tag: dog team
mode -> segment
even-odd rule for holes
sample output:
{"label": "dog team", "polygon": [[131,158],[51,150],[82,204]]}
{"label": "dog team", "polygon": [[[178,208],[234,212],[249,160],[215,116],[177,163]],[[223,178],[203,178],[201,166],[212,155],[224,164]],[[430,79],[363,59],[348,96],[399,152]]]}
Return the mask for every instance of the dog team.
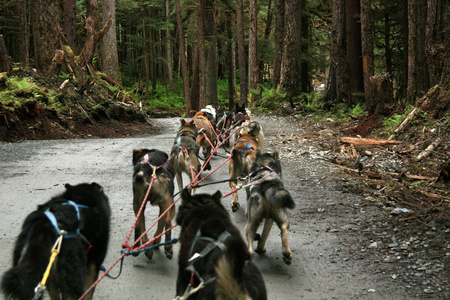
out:
{"label": "dog team", "polygon": [[[287,210],[295,208],[295,202],[283,184],[279,152],[263,153],[264,133],[259,123],[251,120],[249,111],[243,106],[236,105],[235,111],[218,111],[210,104],[199,112],[192,111],[192,120],[181,119],[170,154],[154,149],[137,149],[132,151],[133,179],[133,209],[136,217],[134,249],[141,248],[148,259],[153,257],[153,248],[161,244],[161,236],[165,235],[164,252],[167,258],[171,259],[173,255],[171,231],[173,217],[181,228],[179,240],[178,274],[176,282],[176,299],[268,299],[262,274],[252,260],[254,252],[264,253],[267,239],[274,221],[280,229],[283,261],[291,265],[292,255],[288,243],[289,216]],[[1,291],[7,299],[41,299],[46,289],[51,299],[93,299],[94,287],[85,292],[97,280],[100,269],[107,252],[111,215],[108,198],[98,183],[83,183],[73,186],[66,183],[64,192],[38,207],[26,217],[13,250],[13,266],[4,273],[1,280]],[[237,190],[245,186],[247,198],[245,234],[246,242],[222,203],[222,193],[218,191],[212,195],[197,192],[202,172],[212,169],[210,160],[220,146],[231,148],[228,156],[229,183],[232,193],[231,209],[235,213],[240,207]],[[159,206],[157,229],[151,241],[146,234],[144,210],[148,201],[153,206]],[[175,217],[174,190],[176,180],[180,194],[181,202]],[[190,182],[186,187],[183,183],[183,173],[189,177]],[[261,234],[257,233],[258,227],[264,222]]]}

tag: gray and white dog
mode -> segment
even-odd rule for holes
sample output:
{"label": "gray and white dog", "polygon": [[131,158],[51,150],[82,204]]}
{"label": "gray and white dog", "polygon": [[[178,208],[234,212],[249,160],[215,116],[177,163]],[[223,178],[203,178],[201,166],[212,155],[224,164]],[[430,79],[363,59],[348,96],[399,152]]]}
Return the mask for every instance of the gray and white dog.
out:
{"label": "gray and white dog", "polygon": [[[290,194],[284,187],[282,179],[281,167],[278,149],[273,153],[266,153],[262,154],[258,151],[249,173],[248,180],[251,184],[246,188],[247,196],[247,204],[246,215],[247,221],[245,230],[250,254],[253,255],[254,251],[258,253],[263,253],[266,251],[265,246],[266,241],[274,221],[281,230],[282,252],[282,256],[285,263],[289,265],[292,260],[292,255],[288,243],[288,238],[289,220],[288,209],[294,209],[295,203]],[[256,232],[263,219],[265,219],[263,231],[260,237]],[[256,249],[253,249],[253,241],[259,239]]]}

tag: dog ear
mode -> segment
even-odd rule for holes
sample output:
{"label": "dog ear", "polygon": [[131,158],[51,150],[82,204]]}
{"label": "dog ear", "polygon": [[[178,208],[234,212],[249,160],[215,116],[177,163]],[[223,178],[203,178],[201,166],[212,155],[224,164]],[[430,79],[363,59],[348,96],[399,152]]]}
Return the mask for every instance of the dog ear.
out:
{"label": "dog ear", "polygon": [[219,190],[217,191],[216,192],[216,193],[212,195],[213,200],[218,203],[221,203],[222,198],[222,194]]}
{"label": "dog ear", "polygon": [[132,157],[132,161],[133,165],[136,165],[138,158],[142,153],[142,149],[135,149],[134,151],[133,149]]}
{"label": "dog ear", "polygon": [[103,192],[103,190],[102,186],[101,186],[95,182],[92,182],[91,185],[93,188],[100,192]]}
{"label": "dog ear", "polygon": [[67,190],[73,187],[72,186],[72,185],[68,183],[63,186],[67,189],[65,190]]}
{"label": "dog ear", "polygon": [[188,189],[186,188],[184,188],[181,193],[181,202],[182,204],[186,204],[190,201],[191,195]]}
{"label": "dog ear", "polygon": [[276,160],[279,160],[279,150],[277,149],[275,149],[272,155]]}
{"label": "dog ear", "polygon": [[183,125],[187,122],[183,119],[180,119],[181,126],[182,125]]}
{"label": "dog ear", "polygon": [[202,112],[203,116],[208,117],[208,112],[204,111]]}

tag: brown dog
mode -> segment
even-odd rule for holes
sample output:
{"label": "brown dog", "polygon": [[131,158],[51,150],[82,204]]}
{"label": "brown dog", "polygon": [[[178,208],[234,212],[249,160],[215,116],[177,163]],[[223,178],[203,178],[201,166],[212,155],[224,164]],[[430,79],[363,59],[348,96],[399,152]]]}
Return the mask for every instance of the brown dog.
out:
{"label": "brown dog", "polygon": [[245,133],[247,133],[251,135],[256,138],[257,144],[257,150],[262,152],[262,148],[264,143],[264,134],[262,128],[258,122],[254,121],[250,121],[247,126],[242,127],[240,131],[239,132],[239,136],[240,136]]}
{"label": "brown dog", "polygon": [[[258,143],[255,137],[248,133],[243,133],[236,142],[233,147],[231,151],[231,159],[229,163],[229,179],[235,179],[239,177],[248,176],[251,166],[255,159],[258,145]],[[239,209],[238,194],[237,192],[233,193],[232,209],[233,213]],[[237,181],[230,181],[229,185],[231,189],[235,189],[237,185]]]}
{"label": "brown dog", "polygon": [[[153,206],[159,206],[159,216],[169,208],[173,203],[174,186],[173,171],[168,163],[168,155],[164,152],[154,149],[140,149],[133,151],[133,164],[134,168],[133,179],[133,207],[135,215],[137,215],[147,192],[153,174],[156,175],[149,193],[146,200]],[[154,235],[155,237],[159,235],[163,232],[164,226],[166,230],[172,226],[172,219],[175,213],[175,206],[173,206],[158,222],[157,229]],[[135,241],[146,231],[144,212],[146,205],[144,203],[144,207],[140,215],[135,228]],[[173,255],[173,244],[164,245],[166,257],[171,259]],[[149,240],[146,234],[136,246],[147,243]],[[151,259],[153,255],[153,250],[146,250],[145,254],[147,258]],[[171,230],[165,234],[165,242],[171,241]],[[160,237],[151,244],[160,244],[161,237]]]}
{"label": "brown dog", "polygon": [[[181,125],[175,139],[170,155],[169,162],[177,180],[179,191],[183,190],[184,186],[183,185],[182,174],[186,173],[194,184],[194,179],[200,171],[201,168],[198,156],[199,149],[197,145],[197,128],[194,123],[194,121],[187,121],[183,119],[180,119]],[[195,189],[192,190],[195,194]],[[196,182],[200,179],[199,177]]]}
{"label": "brown dog", "polygon": [[[212,126],[208,118],[208,113],[205,111],[196,112],[195,110],[191,110],[191,114],[193,114],[193,121],[198,130],[197,139],[197,145],[198,149],[202,148],[202,153],[206,160],[211,156],[212,149],[216,142],[216,137]],[[202,167],[206,170],[210,170],[211,168],[209,161]]]}

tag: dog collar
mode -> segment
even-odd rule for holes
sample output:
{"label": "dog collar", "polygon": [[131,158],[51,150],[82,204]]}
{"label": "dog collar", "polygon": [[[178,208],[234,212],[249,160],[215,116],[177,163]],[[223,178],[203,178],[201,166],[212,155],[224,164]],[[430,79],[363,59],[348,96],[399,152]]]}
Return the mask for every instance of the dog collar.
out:
{"label": "dog collar", "polygon": [[[192,253],[193,248],[196,242],[200,240],[207,241],[208,243],[202,250],[200,253],[197,252],[192,255],[192,257],[188,260],[189,266],[185,269],[191,273],[190,284],[193,286],[197,286],[198,284],[202,283],[206,285],[215,281],[216,277],[212,277],[205,281],[200,274],[199,274],[194,265],[195,262],[206,256],[217,247],[223,252],[227,249],[225,243],[224,243],[227,238],[232,235],[227,231],[222,232],[217,239],[215,239],[208,237],[202,236],[200,230],[198,230],[194,240],[192,244],[190,253]],[[197,284],[195,280],[196,277],[200,283]]]}
{"label": "dog collar", "polygon": [[[44,213],[50,221],[54,227],[58,235],[62,234],[61,233],[61,231],[58,226],[57,221],[55,215],[49,210],[51,209],[47,209]],[[73,206],[77,214],[77,218],[80,222],[80,220],[79,208],[87,208],[87,206],[79,204],[77,204],[70,200],[61,204],[64,205],[69,205]],[[77,229],[71,232],[66,233],[63,238],[71,238],[80,235],[80,232],[78,227]]]}

